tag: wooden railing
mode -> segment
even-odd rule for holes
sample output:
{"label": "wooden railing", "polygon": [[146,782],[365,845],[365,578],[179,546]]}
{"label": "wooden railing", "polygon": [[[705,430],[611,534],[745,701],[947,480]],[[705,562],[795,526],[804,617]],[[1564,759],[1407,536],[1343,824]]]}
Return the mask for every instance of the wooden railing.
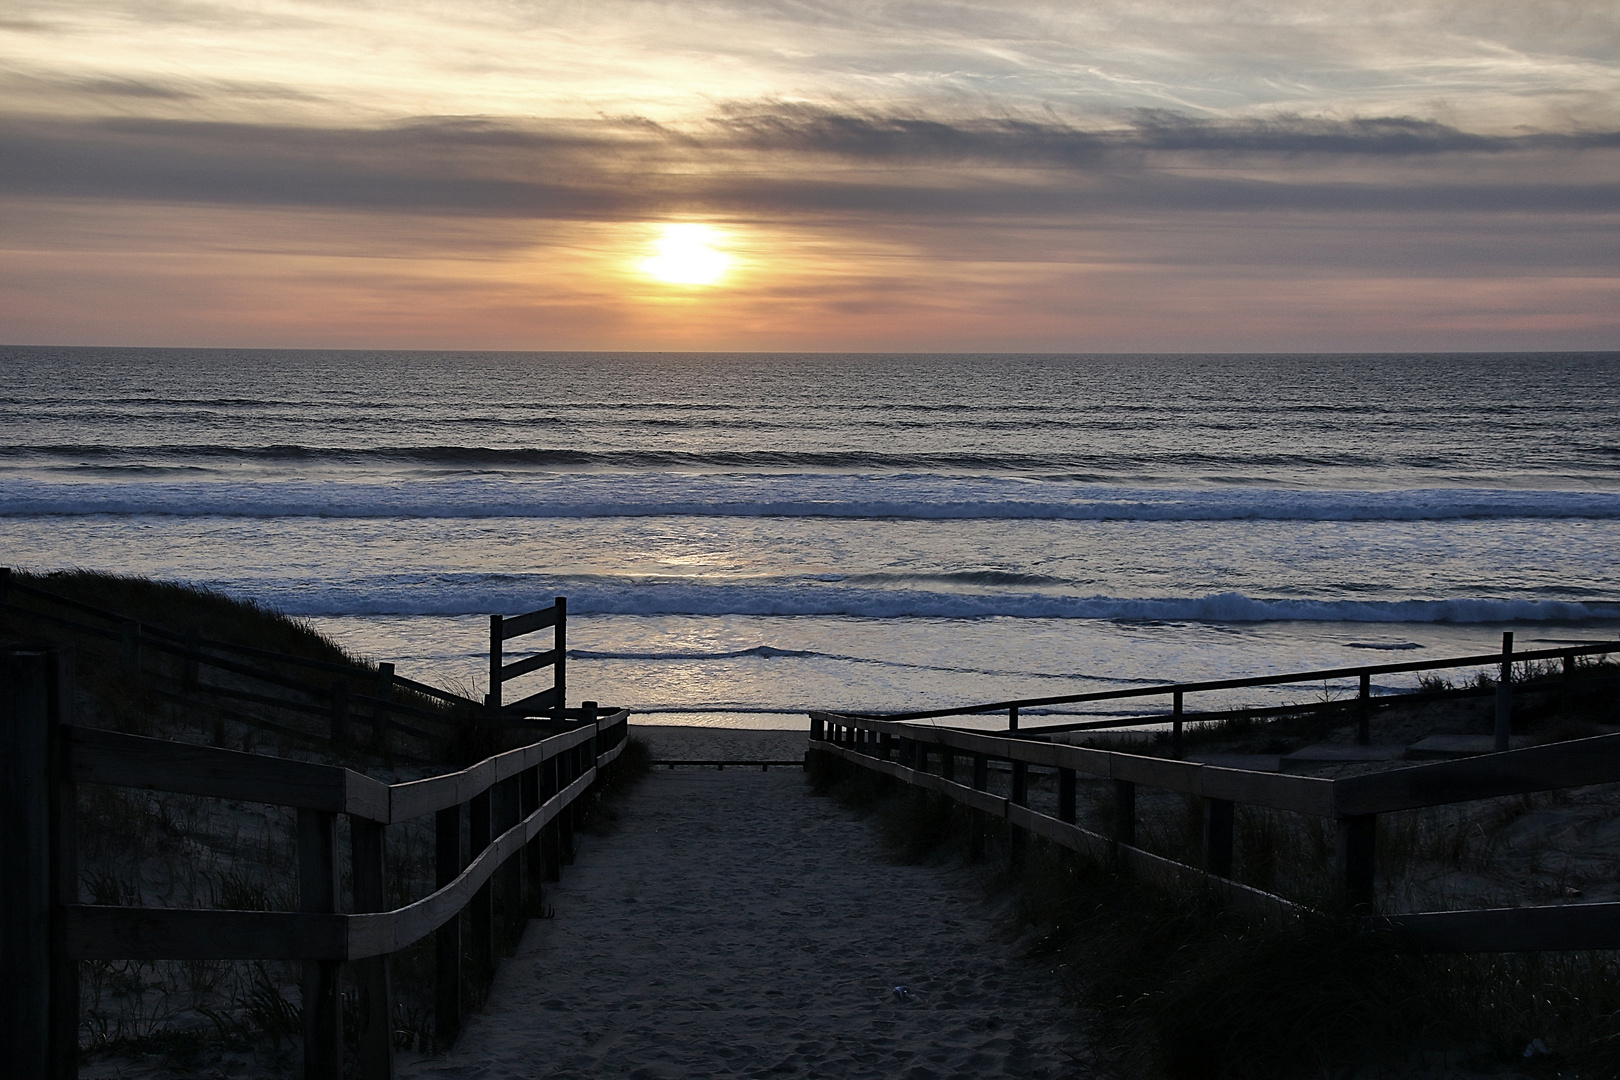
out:
{"label": "wooden railing", "polygon": [[[625,745],[627,713],[595,718],[593,703],[576,729],[492,757],[457,772],[391,786],[338,766],[288,760],[74,726],[71,722],[72,651],[51,648],[0,652],[0,766],[5,794],[3,964],[0,974],[0,1057],[21,1075],[63,1080],[76,1075],[80,960],[301,960],[305,1076],[311,1080],[339,1080],[345,1073],[338,970],[346,963],[357,991],[358,1075],[373,1080],[389,1077],[393,1066],[388,955],[432,934],[436,939],[435,1034],[446,1045],[460,1027],[465,952],[476,975],[492,973],[496,956],[495,896],[509,915],[537,910],[543,880],[557,880],[561,865],[572,861],[573,833],[586,791]],[[96,906],[79,903],[75,786],[84,782],[292,807],[297,809],[298,911],[235,911]],[[436,892],[402,908],[384,911],[385,828],[428,815],[435,816]],[[349,818],[351,895],[340,905],[338,816]],[[461,912],[466,911],[469,941],[461,941]],[[461,845],[463,820],[469,824],[470,845]]]}
{"label": "wooden railing", "polygon": [[[1515,653],[1513,632],[1505,632],[1500,653],[1327,669],[1184,683],[1164,683],[1111,690],[1018,699],[931,710],[878,714],[849,714],[870,719],[911,721],[1006,712],[1008,731],[1032,734],[1142,726],[1170,722],[1174,751],[1180,756],[1184,723],[1212,721],[1235,715],[1250,716],[1300,711],[1301,706],[1291,705],[1268,709],[1249,708],[1192,714],[1185,712],[1185,697],[1190,694],[1355,678],[1358,682],[1358,697],[1336,705],[1356,710],[1358,744],[1370,742],[1370,714],[1377,704],[1493,694],[1496,698],[1493,731],[1496,751],[1504,751],[1510,746],[1513,694],[1537,691],[1567,692],[1576,676],[1578,658],[1620,652],[1620,639]],[[1021,723],[1021,713],[1049,706],[1170,696],[1171,712],[1161,715],[1141,715],[1097,721],[1049,723],[1034,727]],[[1497,667],[1495,686],[1401,694],[1397,697],[1374,698],[1371,692],[1372,676],[1483,667]],[[1514,677],[1514,664],[1560,661],[1564,680],[1516,681]],[[1620,680],[1610,678],[1581,680],[1586,687]]]}
{"label": "wooden railing", "polygon": [[[316,720],[320,730],[314,731],[222,706],[214,706],[223,717],[286,737],[347,750],[356,724],[372,727],[374,748],[397,753],[387,740],[390,734],[403,735],[431,749],[417,761],[441,760],[444,749],[455,740],[450,718],[443,710],[395,698],[396,688],[453,706],[478,709],[476,701],[397,674],[392,663],[378,663],[374,672],[347,665],[207,638],[194,628],[178,630],[141,622],[116,612],[19,581],[7,567],[0,567],[0,609],[37,623],[119,643],[119,668],[123,673],[156,676],[142,658],[154,650],[179,660],[178,678],[160,681],[155,691],[166,698],[190,699],[197,695],[271,708]],[[268,693],[203,680],[202,669],[226,672],[267,688]],[[334,675],[325,684],[290,676],[269,664]],[[16,601],[25,596],[35,602],[27,607]],[[64,609],[84,617],[76,618],[58,613]]]}
{"label": "wooden railing", "polygon": [[[556,597],[553,606],[512,617],[490,616],[489,682],[490,688],[486,703],[491,715],[535,716],[544,715],[561,716],[566,707],[566,597]],[[503,684],[547,667],[553,669],[553,686],[509,704],[502,704]],[[534,633],[547,628],[553,629],[552,648],[509,662],[504,659],[504,642]]]}
{"label": "wooden railing", "polygon": [[[1380,814],[1489,798],[1620,781],[1620,735],[1608,735],[1338,779],[1258,772],[1029,739],[812,711],[809,748],[947,797],[1010,826],[1015,859],[1029,836],[1040,836],[1171,889],[1210,889],[1232,907],[1262,918],[1284,917],[1301,909],[1291,900],[1233,881],[1236,804],[1332,819],[1336,826],[1335,875],[1345,900],[1369,922],[1406,932],[1425,948],[1438,951],[1519,951],[1620,948],[1620,902],[1398,914],[1374,914],[1377,819]],[[1139,786],[1184,793],[1202,799],[1204,828],[1201,867],[1166,858],[1137,847],[1136,793]],[[1076,784],[1079,774],[1112,782],[1112,827],[1106,835],[1077,825]],[[1057,815],[1044,814],[1028,806],[1031,770],[1056,773]],[[990,762],[1006,762],[1011,770],[1009,795],[989,791]],[[982,851],[982,830],[975,828],[974,843]]]}

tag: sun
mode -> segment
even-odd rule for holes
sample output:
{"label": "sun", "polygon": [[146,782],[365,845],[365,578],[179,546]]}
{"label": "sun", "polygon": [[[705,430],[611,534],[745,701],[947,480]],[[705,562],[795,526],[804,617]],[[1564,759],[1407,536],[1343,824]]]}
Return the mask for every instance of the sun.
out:
{"label": "sun", "polygon": [[645,273],[666,283],[688,285],[714,285],[726,275],[731,259],[714,246],[722,239],[718,231],[706,225],[684,223],[663,225],[660,238],[655,242],[657,254],[642,260],[641,267]]}

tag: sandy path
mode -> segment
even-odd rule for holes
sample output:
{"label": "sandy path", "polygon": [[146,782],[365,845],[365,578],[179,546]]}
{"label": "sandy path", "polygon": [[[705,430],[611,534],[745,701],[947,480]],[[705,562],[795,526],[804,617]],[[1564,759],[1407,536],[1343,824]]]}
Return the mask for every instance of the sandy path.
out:
{"label": "sandy path", "polygon": [[[1011,957],[971,884],[938,868],[893,866],[878,851],[872,832],[829,800],[810,796],[799,771],[655,772],[621,803],[622,824],[611,836],[587,838],[576,863],[547,897],[557,917],[531,923],[516,957],[502,963],[486,1010],[470,1019],[450,1056],[401,1064],[403,1077],[827,1077],[831,1078],[1064,1077],[1090,1074],[1076,1063],[1085,1048],[1070,1011],[1055,998],[1051,976]],[[913,999],[897,1001],[894,986],[907,986]]]}

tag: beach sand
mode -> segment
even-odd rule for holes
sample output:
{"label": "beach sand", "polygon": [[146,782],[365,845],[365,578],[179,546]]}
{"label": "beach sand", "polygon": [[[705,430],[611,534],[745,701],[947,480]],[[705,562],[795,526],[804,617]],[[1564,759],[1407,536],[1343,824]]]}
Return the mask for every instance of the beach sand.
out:
{"label": "beach sand", "polygon": [[655,760],[802,761],[808,742],[808,720],[797,730],[742,729],[721,727],[636,724],[633,718],[629,728],[630,735],[647,743]]}
{"label": "beach sand", "polygon": [[[618,803],[620,820],[610,835],[585,837],[577,860],[545,897],[556,917],[531,922],[515,957],[502,962],[485,1009],[469,1018],[453,1051],[443,1058],[410,1056],[399,1063],[402,1078],[779,1077],[893,1078],[1068,1077],[1091,1074],[1076,1012],[1058,999],[1056,974],[1019,958],[997,931],[995,914],[966,875],[935,866],[895,866],[884,857],[872,829],[829,800],[811,796],[799,771],[677,769],[655,772]],[[720,732],[723,743],[672,734],[661,744],[696,758],[756,732]]]}

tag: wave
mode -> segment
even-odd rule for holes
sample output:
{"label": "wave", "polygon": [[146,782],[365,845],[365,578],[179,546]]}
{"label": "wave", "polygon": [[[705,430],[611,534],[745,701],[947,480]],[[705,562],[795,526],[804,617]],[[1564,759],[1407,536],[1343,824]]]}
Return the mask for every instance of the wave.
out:
{"label": "wave", "polygon": [[567,654],[570,659],[601,660],[628,660],[646,662],[696,662],[738,659],[809,659],[961,674],[1040,679],[1056,678],[1115,684],[1150,685],[1162,682],[1158,680],[947,665],[939,665],[830,653],[813,650],[786,649],[763,645],[743,649],[720,651],[614,651],[570,649]]}
{"label": "wave", "polygon": [[[854,450],[686,450],[640,449],[594,450],[566,448],[441,445],[346,447],[275,444],[252,446],[217,444],[163,444],[144,446],[68,443],[0,446],[0,460],[56,460],[64,463],[113,461],[202,463],[376,465],[456,467],[492,470],[524,470],[540,468],[659,469],[875,470],[883,472],[938,469],[1018,473],[1129,468],[1153,464],[1192,467],[1288,468],[1301,466],[1371,468],[1389,464],[1385,455],[1350,452],[1309,454],[1227,450],[1215,455],[1186,450],[1148,454],[1084,453],[1043,454],[952,451],[902,453]],[[639,423],[650,426],[687,426],[692,422],[666,418],[650,418]],[[728,422],[724,417],[702,423],[702,427]],[[1025,431],[1030,424],[1020,421],[1009,427]]]}
{"label": "wave", "polygon": [[1068,596],[1032,594],[979,594],[861,589],[812,584],[792,586],[671,583],[609,583],[510,578],[505,580],[437,580],[421,583],[329,586],[319,592],[244,590],[294,616],[387,615],[464,616],[530,610],[563,593],[568,596],[571,615],[812,616],[881,619],[910,618],[983,619],[992,618],[1230,623],[1291,621],[1326,622],[1413,623],[1587,622],[1620,619],[1620,601],[1478,598],[1360,600],[1251,597],[1235,592],[1163,597]]}
{"label": "wave", "polygon": [[665,516],[949,520],[1242,521],[1417,521],[1518,518],[1620,520],[1620,492],[1454,488],[1387,490],[1300,490],[1255,486],[1173,489],[924,474],[878,476],[827,474],[693,476],[580,474],[512,480],[475,478],[366,483],[309,480],[173,481],[128,479],[60,483],[28,478],[0,480],[0,515],[133,515],[441,519],[524,518],[536,519]]}

